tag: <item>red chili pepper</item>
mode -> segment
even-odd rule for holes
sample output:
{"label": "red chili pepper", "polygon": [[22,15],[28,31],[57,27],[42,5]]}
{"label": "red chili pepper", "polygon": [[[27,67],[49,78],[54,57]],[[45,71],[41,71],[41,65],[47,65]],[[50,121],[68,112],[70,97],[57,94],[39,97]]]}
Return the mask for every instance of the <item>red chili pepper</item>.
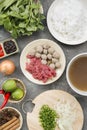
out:
{"label": "red chili pepper", "polygon": [[4,94],[5,93],[4,90],[0,90],[0,94]]}
{"label": "red chili pepper", "polygon": [[0,57],[3,57],[4,56],[4,52],[2,46],[0,44]]}
{"label": "red chili pepper", "polygon": [[4,106],[5,108],[6,103],[7,105],[8,99],[9,99],[11,94],[9,93],[5,93],[5,91],[4,90],[0,90],[0,94],[3,94],[4,96],[4,101],[0,107],[1,110]]}

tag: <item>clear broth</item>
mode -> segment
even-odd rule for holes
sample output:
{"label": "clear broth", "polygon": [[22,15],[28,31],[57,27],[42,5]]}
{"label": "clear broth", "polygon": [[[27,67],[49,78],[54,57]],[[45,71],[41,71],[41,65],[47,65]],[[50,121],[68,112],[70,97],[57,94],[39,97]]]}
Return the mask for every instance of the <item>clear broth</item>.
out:
{"label": "clear broth", "polygon": [[87,91],[87,56],[83,56],[85,57],[80,57],[75,60],[70,67],[69,72],[69,78],[72,84],[78,89],[83,91]]}

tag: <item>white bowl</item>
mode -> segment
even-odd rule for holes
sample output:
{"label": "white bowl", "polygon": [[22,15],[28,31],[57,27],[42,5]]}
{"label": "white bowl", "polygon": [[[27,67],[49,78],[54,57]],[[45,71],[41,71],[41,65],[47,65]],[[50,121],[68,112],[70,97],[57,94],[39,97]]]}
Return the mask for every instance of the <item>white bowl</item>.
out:
{"label": "white bowl", "polygon": [[87,96],[87,91],[83,91],[75,87],[71,82],[69,76],[69,71],[70,67],[75,60],[81,57],[87,56],[87,53],[82,53],[80,54],[79,54],[72,58],[67,67],[66,74],[67,81],[70,87],[78,94],[85,96]]}
{"label": "white bowl", "polygon": [[[26,77],[31,81],[36,84],[42,85],[46,85],[52,83],[60,78],[60,77],[63,73],[65,68],[66,62],[65,56],[63,51],[59,45],[53,41],[46,39],[37,39],[39,40],[35,40],[28,44],[27,45],[23,50],[20,57],[20,66],[22,71],[25,76]],[[25,69],[26,67],[26,63],[28,60],[26,57],[29,52],[29,50],[32,50],[30,49],[37,47],[35,46],[46,44],[46,43],[52,47],[58,52],[59,52],[60,56],[60,60],[61,66],[60,68],[56,70],[56,74],[57,74],[54,78],[50,79],[45,83],[44,83],[41,81],[33,78],[33,76]]]}
{"label": "white bowl", "polygon": [[23,120],[22,114],[15,108],[13,107],[6,107],[1,110],[1,111],[5,109],[9,109],[9,108],[14,110],[19,114],[20,124],[20,126],[15,130],[20,130],[22,128]]}

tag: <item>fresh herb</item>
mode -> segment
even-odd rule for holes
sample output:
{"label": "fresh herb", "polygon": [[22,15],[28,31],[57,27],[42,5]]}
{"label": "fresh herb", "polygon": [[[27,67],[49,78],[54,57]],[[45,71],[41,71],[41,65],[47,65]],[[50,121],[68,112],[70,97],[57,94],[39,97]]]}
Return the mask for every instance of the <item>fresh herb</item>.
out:
{"label": "fresh herb", "polygon": [[43,105],[41,108],[40,112],[39,113],[39,117],[41,125],[44,129],[45,130],[55,130],[56,124],[56,118],[58,117],[56,111],[52,109],[47,105]]}
{"label": "fresh herb", "polygon": [[45,18],[43,14],[41,14],[40,9],[41,9],[41,5],[39,1],[37,0],[0,0],[0,25],[3,25],[6,30],[10,32],[13,37],[16,38],[19,36],[24,35],[30,35],[34,32],[38,30],[43,30],[44,26],[43,28],[42,20]]}

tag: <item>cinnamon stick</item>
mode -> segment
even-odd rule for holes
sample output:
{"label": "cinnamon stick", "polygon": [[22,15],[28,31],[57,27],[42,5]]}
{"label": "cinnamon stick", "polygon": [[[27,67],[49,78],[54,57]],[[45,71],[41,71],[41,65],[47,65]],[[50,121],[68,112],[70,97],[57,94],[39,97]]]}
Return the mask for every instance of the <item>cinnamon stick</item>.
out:
{"label": "cinnamon stick", "polygon": [[20,125],[20,123],[17,123],[16,125],[9,129],[10,130],[16,130]]}
{"label": "cinnamon stick", "polygon": [[10,129],[18,123],[20,123],[20,120],[18,119],[16,119],[13,123],[4,128],[4,130],[9,130]]}
{"label": "cinnamon stick", "polygon": [[4,129],[6,127],[12,123],[16,120],[18,119],[15,117],[14,116],[11,120],[1,126],[0,125],[0,130]]}
{"label": "cinnamon stick", "polygon": [[14,119],[12,119],[6,123],[4,125],[0,126],[0,130],[16,130],[20,125],[20,120],[18,118],[14,117],[12,118]]}

